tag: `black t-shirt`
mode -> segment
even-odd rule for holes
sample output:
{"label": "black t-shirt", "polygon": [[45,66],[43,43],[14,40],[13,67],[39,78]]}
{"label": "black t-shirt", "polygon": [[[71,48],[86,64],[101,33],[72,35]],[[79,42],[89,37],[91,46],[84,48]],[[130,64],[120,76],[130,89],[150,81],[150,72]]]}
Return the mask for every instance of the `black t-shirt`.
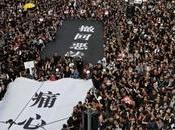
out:
{"label": "black t-shirt", "polygon": [[70,69],[69,71],[64,71],[64,77],[67,78],[65,77],[70,77],[71,73]]}
{"label": "black t-shirt", "polygon": [[149,122],[147,125],[147,129],[150,130],[157,130],[158,128],[157,123],[155,122]]}

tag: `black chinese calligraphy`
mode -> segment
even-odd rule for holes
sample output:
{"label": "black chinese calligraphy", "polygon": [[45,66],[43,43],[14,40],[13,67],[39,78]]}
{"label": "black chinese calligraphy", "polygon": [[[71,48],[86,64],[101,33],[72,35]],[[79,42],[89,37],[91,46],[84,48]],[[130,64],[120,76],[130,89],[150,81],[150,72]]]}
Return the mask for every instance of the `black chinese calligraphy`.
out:
{"label": "black chinese calligraphy", "polygon": [[[46,123],[44,120],[42,120],[40,115],[38,114],[36,114],[36,118],[34,118],[30,117],[27,121],[27,118],[25,121],[17,123],[19,124],[17,125],[24,125],[23,128],[26,129],[37,129],[47,124]],[[36,123],[37,121],[37,125]]]}
{"label": "black chinese calligraphy", "polygon": [[31,107],[37,105],[38,108],[44,107],[44,108],[48,107],[49,108],[53,107],[58,95],[61,95],[59,93],[53,94],[51,93],[53,92],[48,91],[48,93],[39,92],[41,93],[37,94],[39,93],[35,93],[35,95],[32,99],[33,102],[34,100],[34,102],[31,106]]}

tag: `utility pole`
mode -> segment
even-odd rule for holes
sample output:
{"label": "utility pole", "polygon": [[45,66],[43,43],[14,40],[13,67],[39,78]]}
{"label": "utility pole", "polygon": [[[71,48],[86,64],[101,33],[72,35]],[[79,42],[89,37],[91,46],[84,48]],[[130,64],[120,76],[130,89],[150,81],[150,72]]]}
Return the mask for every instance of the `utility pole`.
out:
{"label": "utility pole", "polygon": [[[87,130],[94,130],[92,127],[92,122],[93,120],[92,119],[93,115],[97,113],[96,111],[91,109],[92,108],[88,108],[85,112],[87,115]],[[96,129],[95,128],[95,130],[96,130]]]}
{"label": "utility pole", "polygon": [[87,122],[88,126],[88,130],[91,130],[91,123],[92,119],[91,121],[92,114],[92,110],[89,108],[88,107],[87,113],[88,121],[87,119],[88,123]]}

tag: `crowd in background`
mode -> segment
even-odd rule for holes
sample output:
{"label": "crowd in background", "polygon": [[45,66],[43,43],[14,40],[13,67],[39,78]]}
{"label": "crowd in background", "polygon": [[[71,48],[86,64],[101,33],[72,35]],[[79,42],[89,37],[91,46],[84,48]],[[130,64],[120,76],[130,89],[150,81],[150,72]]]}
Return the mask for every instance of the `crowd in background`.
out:
{"label": "crowd in background", "polygon": [[[111,0],[42,0],[35,1],[36,6],[34,9],[24,10],[22,6],[26,1],[22,0],[0,0],[0,42],[4,44],[1,48],[0,77],[0,97],[4,95],[8,83],[12,81],[17,77],[22,76],[38,80],[55,80],[66,77],[79,78],[87,79],[91,78],[95,87],[93,92],[89,90],[84,104],[80,102],[74,108],[72,115],[64,126],[63,130],[77,130],[81,129],[82,116],[82,112],[89,108],[97,112],[99,116],[99,130],[175,130],[175,38],[175,0],[148,0],[139,5],[131,4],[134,9],[128,17],[127,4],[123,1]],[[105,40],[104,47],[104,58],[95,65],[84,63],[81,59],[77,59],[69,57],[61,57],[56,54],[51,58],[41,59],[40,52],[49,41],[55,40],[55,34],[58,28],[65,19],[94,19],[103,22],[104,26],[104,36]],[[32,74],[24,68],[24,61],[35,60],[35,67]]]}

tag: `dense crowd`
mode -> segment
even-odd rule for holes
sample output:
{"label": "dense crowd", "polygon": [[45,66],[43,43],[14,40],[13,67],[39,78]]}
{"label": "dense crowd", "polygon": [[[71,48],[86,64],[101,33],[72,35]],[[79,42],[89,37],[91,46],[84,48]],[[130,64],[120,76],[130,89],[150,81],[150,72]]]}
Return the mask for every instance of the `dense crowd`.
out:
{"label": "dense crowd", "polygon": [[[63,130],[75,130],[82,129],[82,116],[81,115],[84,110],[91,109],[99,114],[99,130],[175,130],[175,38],[175,0],[149,0],[145,1],[140,5],[130,4],[134,7],[134,11],[129,18],[126,12],[127,3],[123,1],[111,0],[69,0],[41,0],[35,1],[36,6],[34,9],[24,10],[21,6],[27,1],[21,0],[1,0],[0,3],[0,27],[0,35],[1,43],[5,44],[1,47],[0,78],[0,94],[3,96],[8,83],[12,81],[17,77],[22,76],[38,80],[55,80],[66,77],[79,78],[87,79],[92,78],[93,83],[95,88],[87,93],[85,103],[80,102],[75,107],[72,115],[64,126]],[[94,19],[104,23],[104,36],[105,40],[104,47],[104,58],[95,65],[89,64],[85,64],[81,59],[77,59],[70,57],[61,57],[56,54],[51,58],[41,59],[40,52],[49,41],[55,40],[55,34],[58,28],[65,19]],[[24,68],[24,61],[35,60],[35,67],[32,74]]]}

